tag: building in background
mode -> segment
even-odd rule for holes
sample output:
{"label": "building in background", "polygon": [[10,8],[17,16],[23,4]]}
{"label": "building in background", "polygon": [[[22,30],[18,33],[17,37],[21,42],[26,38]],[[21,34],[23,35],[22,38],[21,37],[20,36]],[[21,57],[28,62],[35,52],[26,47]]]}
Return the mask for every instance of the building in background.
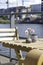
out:
{"label": "building in background", "polygon": [[31,6],[31,10],[35,12],[36,10],[36,12],[40,12],[41,10],[41,4],[34,4],[32,5]]}
{"label": "building in background", "polygon": [[[43,7],[42,4],[43,6],[43,4],[39,3],[38,5],[37,3],[35,4],[31,3],[31,5],[29,4],[27,4],[31,6],[26,7],[28,6],[24,6],[24,0],[22,0],[22,6],[10,7],[9,6],[9,2],[8,1],[10,0],[7,0],[7,9],[0,9],[0,13],[8,13],[8,14],[12,12],[18,12],[16,13],[21,12],[38,12],[42,10],[43,8],[41,8],[41,5]],[[31,14],[27,15],[29,14],[22,14],[24,15],[16,14],[15,17],[17,19],[23,19],[26,18],[27,20],[27,17],[29,20],[32,16],[33,17],[33,15],[31,16],[29,15]],[[28,18],[28,16],[30,17],[30,18]],[[18,1],[17,4],[18,6]],[[26,3],[26,2],[25,1],[25,3]],[[36,17],[36,16],[35,15],[35,17]],[[24,20],[22,20],[22,21],[23,21]],[[26,20],[25,19],[25,21],[26,21]],[[32,18],[32,19],[33,19],[33,18]]]}

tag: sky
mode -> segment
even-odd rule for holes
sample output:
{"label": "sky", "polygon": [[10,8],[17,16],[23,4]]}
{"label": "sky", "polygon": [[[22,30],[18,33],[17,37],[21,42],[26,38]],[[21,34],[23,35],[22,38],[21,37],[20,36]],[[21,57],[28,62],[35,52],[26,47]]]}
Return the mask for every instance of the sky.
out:
{"label": "sky", "polygon": [[[24,6],[28,7],[33,4],[40,4],[41,2],[41,0],[12,0],[8,0],[9,2],[8,8],[9,7],[13,7],[20,6]],[[0,0],[0,9],[3,8],[7,8],[7,3],[6,5],[7,0],[2,0]],[[21,2],[23,1],[23,3]]]}

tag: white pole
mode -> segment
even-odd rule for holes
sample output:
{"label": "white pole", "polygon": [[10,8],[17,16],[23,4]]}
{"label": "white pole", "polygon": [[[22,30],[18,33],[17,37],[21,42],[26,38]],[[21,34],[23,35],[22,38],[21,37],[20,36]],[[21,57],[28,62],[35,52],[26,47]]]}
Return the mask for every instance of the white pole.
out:
{"label": "white pole", "polygon": [[14,28],[15,24],[14,22],[15,22],[14,18],[15,19],[13,12],[11,12],[11,28]]}

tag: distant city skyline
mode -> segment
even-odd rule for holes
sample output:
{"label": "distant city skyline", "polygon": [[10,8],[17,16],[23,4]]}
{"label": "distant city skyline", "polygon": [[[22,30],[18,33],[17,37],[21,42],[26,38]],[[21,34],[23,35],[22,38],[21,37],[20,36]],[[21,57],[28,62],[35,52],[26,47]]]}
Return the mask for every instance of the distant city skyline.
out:
{"label": "distant city skyline", "polygon": [[[9,2],[9,7],[13,7],[20,6],[24,6],[28,7],[33,4],[41,4],[41,0],[12,0],[8,0]],[[3,8],[7,8],[7,3],[6,5],[7,0],[1,0],[0,1],[0,9]],[[21,2],[23,1],[23,3]]]}

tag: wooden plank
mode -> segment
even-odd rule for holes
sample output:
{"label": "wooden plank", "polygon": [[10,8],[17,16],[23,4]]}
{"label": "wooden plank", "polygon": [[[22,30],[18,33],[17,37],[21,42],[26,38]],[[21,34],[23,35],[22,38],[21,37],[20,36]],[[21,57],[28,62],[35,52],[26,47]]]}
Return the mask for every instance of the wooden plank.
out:
{"label": "wooden plank", "polygon": [[1,27],[0,32],[14,32],[15,30],[15,28],[2,28]]}
{"label": "wooden plank", "polygon": [[7,36],[15,36],[15,32],[13,33],[0,33],[1,38],[3,35],[4,37]]}
{"label": "wooden plank", "polygon": [[0,38],[0,42],[5,41],[3,40],[8,40],[6,41],[10,40],[14,40],[14,38],[12,37],[3,37],[5,38]]}

